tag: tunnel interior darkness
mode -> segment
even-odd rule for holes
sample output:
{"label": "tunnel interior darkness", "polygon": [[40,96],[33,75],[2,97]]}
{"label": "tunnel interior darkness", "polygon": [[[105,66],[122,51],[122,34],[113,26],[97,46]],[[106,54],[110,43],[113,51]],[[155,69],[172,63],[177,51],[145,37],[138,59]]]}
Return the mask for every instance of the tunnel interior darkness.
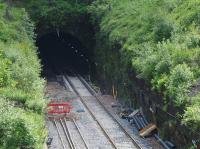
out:
{"label": "tunnel interior darkness", "polygon": [[45,35],[37,39],[37,44],[39,51],[39,57],[40,57],[43,68],[42,74],[43,76],[47,76],[51,74],[52,73],[58,73],[67,71],[71,70],[82,75],[85,75],[89,73],[90,62],[89,57],[89,52],[78,39],[68,34],[62,32],[58,34],[56,32],[52,32],[52,33],[45,34]]}

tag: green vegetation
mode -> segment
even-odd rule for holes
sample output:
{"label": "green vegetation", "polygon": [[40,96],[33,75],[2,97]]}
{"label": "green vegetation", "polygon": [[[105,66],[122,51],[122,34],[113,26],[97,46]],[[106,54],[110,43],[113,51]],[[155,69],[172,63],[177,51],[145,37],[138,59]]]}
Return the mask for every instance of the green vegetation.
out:
{"label": "green vegetation", "polygon": [[[62,31],[78,37],[86,46],[91,47],[91,42],[88,40],[91,36],[89,31],[91,27],[89,22],[89,18],[87,12],[87,7],[91,2],[91,0],[78,1],[70,0],[67,1],[63,0],[53,1],[45,0],[39,1],[31,0],[29,1],[18,0],[14,1],[2,1],[0,4],[0,148],[5,149],[28,148],[32,148],[39,149],[43,148],[44,141],[46,136],[44,112],[45,107],[44,92],[44,80],[40,78],[41,67],[40,62],[37,56],[37,49],[35,46],[35,31],[41,36],[49,32]],[[31,20],[29,17],[30,14]]]}
{"label": "green vegetation", "polygon": [[192,100],[189,94],[192,86],[199,80],[200,71],[200,37],[199,33],[200,23],[199,13],[200,3],[199,1],[184,0],[171,0],[167,1],[163,0],[122,0],[124,1],[116,0],[97,0],[89,7],[89,11],[92,17],[91,20],[96,27],[97,37],[96,41],[97,45],[95,50],[96,56],[97,70],[103,74],[103,77],[117,84],[124,82],[131,86],[130,80],[126,80],[131,78],[130,71],[136,72],[137,78],[144,80],[147,86],[151,86],[152,90],[163,95],[166,105],[172,105],[180,111],[178,115],[181,115],[182,122],[196,131],[200,131],[200,119],[199,115],[200,107],[200,95],[193,95]]}
{"label": "green vegetation", "polygon": [[[87,3],[86,3],[83,1],[77,3],[76,4],[74,0],[62,0],[52,1],[46,0],[40,1],[42,0],[37,1],[33,0],[28,1],[30,2],[22,1],[24,7],[29,11],[29,12],[36,24],[40,25],[40,27],[44,27],[47,29],[58,29],[66,27],[68,25],[73,24],[76,22],[77,24],[77,20],[80,19],[79,17],[86,14],[87,10]],[[39,24],[42,23],[42,25]]]}
{"label": "green vegetation", "polygon": [[30,15],[32,20],[34,21],[36,27],[36,31],[39,37],[46,34],[47,33],[51,32],[55,32],[59,33],[59,31],[61,31],[69,34],[76,37],[79,40],[89,49],[94,45],[91,41],[92,35],[93,37],[92,27],[91,23],[89,21],[89,17],[87,11],[88,4],[90,4],[92,0],[57,0],[53,1],[45,0],[21,0],[18,2],[17,0],[16,5],[20,7],[26,8],[26,9]]}
{"label": "green vegetation", "polygon": [[[76,37],[88,48],[94,47],[93,40],[94,28],[96,33],[94,56],[97,72],[97,76],[102,80],[109,80],[110,84],[105,83],[108,90],[113,85],[118,88],[118,96],[126,96],[126,99],[131,98],[132,89],[137,87],[134,81],[134,76],[141,80],[145,81],[145,86],[163,97],[164,108],[167,112],[172,105],[182,122],[195,131],[200,131],[200,94],[192,92],[200,89],[194,87],[199,82],[200,70],[200,19],[199,15],[200,1],[182,0],[94,0],[57,0],[53,1],[45,0],[32,0],[28,1],[23,0],[7,1],[0,3],[0,148],[7,148],[11,149],[25,147],[41,148],[46,134],[44,126],[44,118],[43,114],[45,106],[43,91],[44,87],[44,80],[40,78],[41,65],[36,53],[34,27],[26,12],[27,10],[36,26],[36,32],[41,36],[49,32],[62,31],[70,34]],[[93,26],[88,22],[89,18],[93,24]]]}
{"label": "green vegetation", "polygon": [[[40,62],[37,56],[37,49],[35,46],[35,35],[34,31],[38,32],[39,36],[49,32],[54,32],[60,30],[76,36],[89,47],[91,47],[89,40],[90,36],[91,36],[89,31],[90,28],[89,18],[87,14],[87,7],[91,0],[86,0],[79,2],[79,0],[75,1],[71,0],[66,1],[62,0],[54,1],[45,0],[39,1],[32,0],[28,1],[19,1],[5,1],[0,3],[0,104],[0,148],[4,149],[29,148],[42,149],[45,140],[46,134],[44,119],[45,100],[44,99],[44,80],[40,78],[41,67]],[[26,11],[31,15],[31,21],[30,19]],[[32,21],[34,21],[34,26]],[[37,27],[35,31],[35,26]]]}
{"label": "green vegetation", "polygon": [[5,149],[30,148],[41,149],[43,145],[46,136],[46,132],[44,122],[44,118],[43,114],[45,106],[44,95],[43,96],[44,81],[40,77],[41,68],[39,59],[37,57],[37,50],[34,44],[35,43],[34,38],[33,25],[24,9],[12,8],[4,3],[0,3],[0,148]]}

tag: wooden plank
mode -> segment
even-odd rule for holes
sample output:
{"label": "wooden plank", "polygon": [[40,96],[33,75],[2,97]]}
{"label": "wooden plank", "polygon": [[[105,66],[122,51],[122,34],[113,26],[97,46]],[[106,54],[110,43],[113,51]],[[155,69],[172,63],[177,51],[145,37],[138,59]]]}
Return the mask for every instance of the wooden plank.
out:
{"label": "wooden plank", "polygon": [[158,127],[154,124],[151,123],[149,124],[145,127],[139,131],[139,135],[142,137],[145,137],[150,135],[152,131],[156,130],[157,128]]}

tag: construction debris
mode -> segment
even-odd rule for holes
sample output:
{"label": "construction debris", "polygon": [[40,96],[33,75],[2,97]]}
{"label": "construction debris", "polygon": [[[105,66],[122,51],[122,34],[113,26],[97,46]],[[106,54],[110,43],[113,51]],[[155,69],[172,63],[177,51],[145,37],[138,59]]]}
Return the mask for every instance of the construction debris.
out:
{"label": "construction debris", "polygon": [[132,113],[134,111],[129,108],[127,109],[123,109],[120,113],[120,117],[123,119],[127,119],[131,112]]}
{"label": "construction debris", "polygon": [[172,143],[169,141],[164,141],[167,146],[171,148],[169,149],[175,149],[176,146]]}
{"label": "construction debris", "polygon": [[53,138],[52,137],[48,137],[47,141],[46,142],[46,143],[48,146],[51,145]]}
{"label": "construction debris", "polygon": [[85,112],[85,110],[83,109],[80,109],[76,110],[76,112],[81,113],[81,112]]}
{"label": "construction debris", "polygon": [[121,118],[126,119],[131,123],[131,126],[133,123],[139,132],[139,136],[143,137],[144,138],[150,136],[154,136],[159,143],[166,149],[174,149],[175,147],[175,145],[168,141],[163,141],[159,136],[157,133],[157,127],[156,125],[152,123],[148,123],[148,122],[139,109],[137,109],[133,111],[132,109],[124,109],[119,113]]}
{"label": "construction debris", "polygon": [[128,115],[129,118],[133,118],[139,111],[139,109],[134,110],[131,114]]}
{"label": "construction debris", "polygon": [[139,131],[139,135],[144,138],[145,137],[150,136],[152,132],[156,130],[157,128],[158,127],[154,124],[151,123],[149,124]]}
{"label": "construction debris", "polygon": [[121,106],[116,103],[116,102],[112,102],[111,105],[112,108],[120,107]]}

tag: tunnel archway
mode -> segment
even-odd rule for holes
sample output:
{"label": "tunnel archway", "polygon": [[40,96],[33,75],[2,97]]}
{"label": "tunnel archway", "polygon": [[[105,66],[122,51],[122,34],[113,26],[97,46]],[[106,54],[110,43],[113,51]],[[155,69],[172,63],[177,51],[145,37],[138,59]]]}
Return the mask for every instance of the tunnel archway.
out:
{"label": "tunnel archway", "polygon": [[42,75],[45,76],[51,75],[53,73],[66,72],[64,71],[72,70],[79,74],[84,75],[88,74],[90,70],[90,61],[89,56],[90,58],[90,53],[88,49],[86,49],[80,41],[75,37],[69,34],[62,32],[58,33],[56,32],[53,32],[46,34],[37,39],[36,43],[38,47],[39,53],[39,57],[40,57],[43,68]]}

